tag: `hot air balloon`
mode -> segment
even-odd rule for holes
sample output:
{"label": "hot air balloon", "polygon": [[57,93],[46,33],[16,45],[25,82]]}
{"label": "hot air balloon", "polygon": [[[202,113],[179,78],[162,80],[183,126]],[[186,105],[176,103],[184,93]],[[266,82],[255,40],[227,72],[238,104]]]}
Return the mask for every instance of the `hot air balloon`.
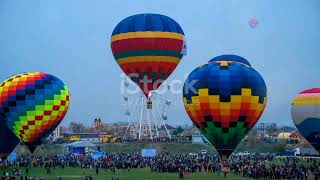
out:
{"label": "hot air balloon", "polygon": [[132,81],[136,83],[147,97],[151,91],[157,89],[168,77],[174,70],[182,58],[185,51],[184,32],[178,23],[172,19],[166,16],[158,14],[137,14],[129,17],[121,21],[115,28],[112,34],[111,41],[111,46],[114,57],[116,61],[120,66],[124,73],[130,77]]}
{"label": "hot air balloon", "polygon": [[63,119],[68,109],[69,103],[69,92],[67,87],[61,80],[51,75],[40,72],[32,72],[21,74],[11,77],[3,82],[0,86],[0,119],[5,119],[7,128],[11,130],[20,140],[24,142],[31,152],[33,153],[36,147],[42,143],[47,138]]}
{"label": "hot air balloon", "polygon": [[248,25],[252,28],[258,27],[257,26],[259,23],[257,19],[253,18],[252,18],[248,21]]}
{"label": "hot air balloon", "polygon": [[184,85],[183,96],[183,102],[186,110],[190,118],[203,135],[215,146],[222,159],[227,159],[231,154],[238,144],[244,137],[250,129],[254,126],[261,116],[264,110],[267,101],[266,94],[267,90],[265,82],[259,73],[253,69],[247,60],[239,56],[233,55],[223,55],[214,58],[207,64],[201,66],[192,71],[188,77]]}
{"label": "hot air balloon", "polygon": [[9,155],[14,149],[19,142],[20,141],[6,126],[4,120],[0,120],[0,156],[2,160],[6,160]]}
{"label": "hot air balloon", "polygon": [[292,102],[291,113],[293,121],[296,126],[303,137],[305,137],[312,146],[320,153],[320,88],[313,88],[301,92],[295,97],[294,97]]}

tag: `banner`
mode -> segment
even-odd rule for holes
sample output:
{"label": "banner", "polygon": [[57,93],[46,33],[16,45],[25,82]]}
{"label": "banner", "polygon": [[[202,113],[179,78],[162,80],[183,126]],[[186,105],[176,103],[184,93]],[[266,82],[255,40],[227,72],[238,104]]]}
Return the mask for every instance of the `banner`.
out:
{"label": "banner", "polygon": [[83,147],[72,147],[72,152],[70,152],[74,155],[84,156],[85,154],[85,148]]}
{"label": "banner", "polygon": [[91,155],[94,160],[98,159],[105,156],[105,152],[104,152],[94,151],[96,152],[92,152]]}

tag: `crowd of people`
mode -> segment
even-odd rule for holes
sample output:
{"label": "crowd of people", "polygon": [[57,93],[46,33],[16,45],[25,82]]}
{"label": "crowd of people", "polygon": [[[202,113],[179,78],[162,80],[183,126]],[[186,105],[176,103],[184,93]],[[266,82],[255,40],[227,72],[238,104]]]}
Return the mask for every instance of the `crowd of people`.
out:
{"label": "crowd of people", "polygon": [[[314,159],[308,158],[286,157],[277,157],[274,155],[267,154],[261,155],[232,155],[228,161],[223,161],[215,155],[197,154],[183,154],[179,155],[165,154],[160,154],[153,157],[142,157],[140,153],[122,154],[117,154],[111,153],[97,159],[94,159],[90,156],[77,156],[70,154],[50,156],[48,157],[21,156],[11,163],[2,164],[2,168],[10,166],[12,167],[12,175],[19,176],[23,174],[20,170],[23,169],[26,176],[30,168],[37,167],[44,167],[49,175],[55,168],[76,167],[81,168],[84,176],[88,179],[93,179],[92,176],[87,176],[86,171],[89,169],[94,169],[97,176],[99,173],[100,169],[110,170],[115,175],[117,170],[122,169],[129,171],[136,168],[150,168],[151,173],[177,173],[179,178],[183,178],[191,173],[201,172],[214,174],[217,176],[223,176],[227,177],[229,173],[249,178],[258,179],[297,179],[306,180],[312,176],[316,179],[319,179],[320,175],[320,164]],[[9,172],[3,171],[4,172],[3,176],[8,176]]]}

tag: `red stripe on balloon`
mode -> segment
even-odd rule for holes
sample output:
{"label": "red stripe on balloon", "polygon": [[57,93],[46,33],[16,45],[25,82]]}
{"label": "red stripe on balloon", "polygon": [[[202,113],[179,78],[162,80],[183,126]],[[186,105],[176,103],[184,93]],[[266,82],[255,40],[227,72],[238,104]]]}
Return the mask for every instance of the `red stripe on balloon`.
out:
{"label": "red stripe on balloon", "polygon": [[306,90],[305,90],[299,93],[299,94],[303,94],[314,93],[320,93],[320,88],[314,88]]}
{"label": "red stripe on balloon", "polygon": [[[156,80],[162,79],[163,81],[167,79],[177,65],[176,63],[162,62],[133,62],[133,63],[120,64],[121,69],[125,72],[125,74],[132,78],[132,75],[136,74],[138,79],[138,82],[136,82],[140,88],[145,94],[146,95],[148,95],[151,90],[155,90],[163,83],[158,81],[157,83],[153,82],[151,82],[152,78],[152,74],[153,72],[157,73]],[[143,78],[144,73],[148,73],[146,74],[150,82],[149,82],[145,85],[144,86],[143,80],[144,76]],[[161,78],[161,73],[165,73],[165,77]]]}
{"label": "red stripe on balloon", "polygon": [[182,40],[166,38],[133,38],[131,39],[125,39],[117,41],[112,42],[111,46],[113,54],[115,54],[128,51],[139,50],[169,50],[181,52],[183,48],[183,42]]}

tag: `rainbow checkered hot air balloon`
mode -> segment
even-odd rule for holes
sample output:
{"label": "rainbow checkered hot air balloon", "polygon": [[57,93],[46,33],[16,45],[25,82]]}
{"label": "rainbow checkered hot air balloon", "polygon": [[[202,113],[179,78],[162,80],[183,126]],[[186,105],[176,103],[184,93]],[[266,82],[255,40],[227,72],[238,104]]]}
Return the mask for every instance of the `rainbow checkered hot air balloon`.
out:
{"label": "rainbow checkered hot air balloon", "polygon": [[32,72],[21,74],[11,77],[3,82],[0,86],[0,118],[5,121],[8,128],[21,140],[25,143],[31,152],[33,152],[37,146],[41,144],[59,124],[63,119],[69,107],[69,92],[67,86],[59,79],[51,75],[40,72]]}
{"label": "rainbow checkered hot air balloon", "polygon": [[214,145],[223,159],[228,158],[238,144],[244,137],[250,129],[254,126],[261,116],[266,105],[267,100],[266,96],[267,90],[265,82],[258,72],[253,69],[247,60],[239,56],[233,55],[224,55],[213,58],[209,63],[194,69],[188,77],[184,85],[183,96],[183,102],[186,110],[190,118],[203,135]]}
{"label": "rainbow checkered hot air balloon", "polygon": [[115,28],[112,34],[111,41],[111,47],[115,59],[125,74],[129,76],[133,82],[137,84],[146,96],[148,96],[149,92],[158,88],[168,77],[174,70],[182,58],[185,49],[184,38],[184,32],[178,23],[172,19],[166,16],[158,14],[137,14],[129,17],[121,21]]}
{"label": "rainbow checkered hot air balloon", "polygon": [[294,97],[292,102],[291,113],[293,121],[296,126],[303,137],[305,137],[314,148],[320,153],[320,88],[314,88],[306,90],[305,90],[301,92],[295,97]]}

